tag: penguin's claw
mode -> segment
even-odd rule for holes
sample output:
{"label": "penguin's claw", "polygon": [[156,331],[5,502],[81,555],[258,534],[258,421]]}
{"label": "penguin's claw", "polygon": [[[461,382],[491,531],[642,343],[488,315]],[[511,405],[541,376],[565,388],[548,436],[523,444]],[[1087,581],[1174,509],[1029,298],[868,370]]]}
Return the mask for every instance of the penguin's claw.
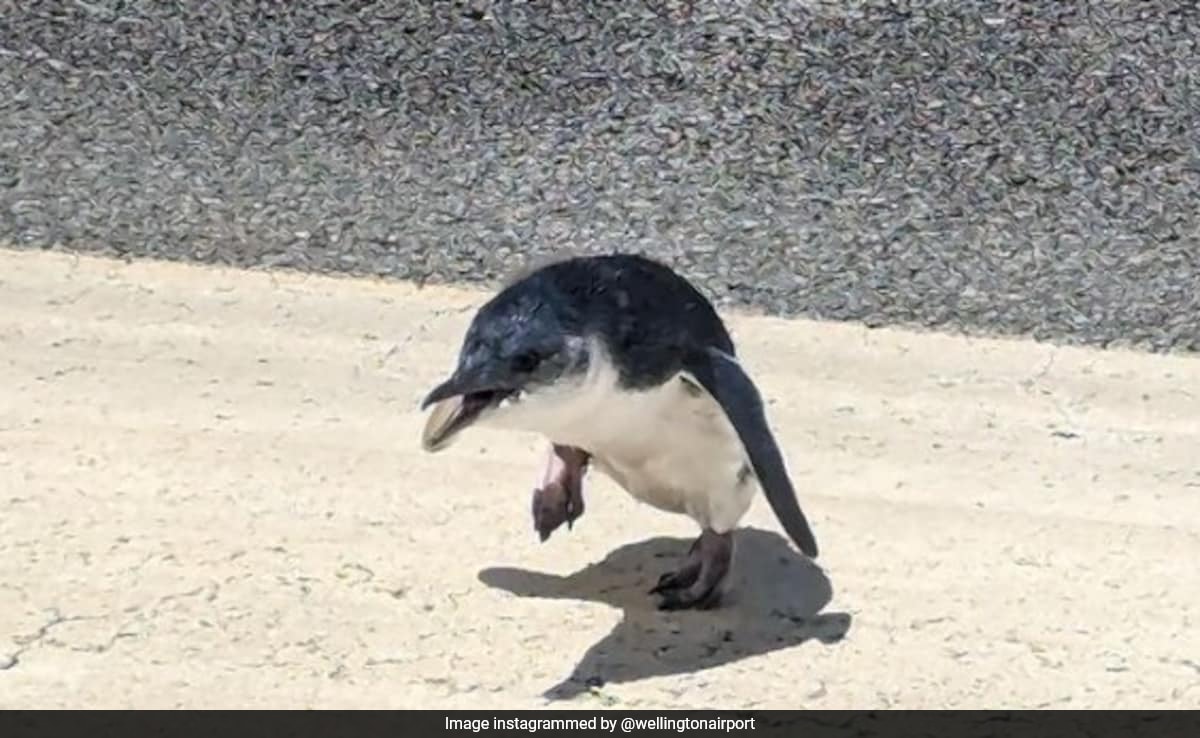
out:
{"label": "penguin's claw", "polygon": [[673,590],[677,590],[689,587],[695,582],[700,573],[700,561],[687,561],[679,570],[665,573],[661,576],[655,586],[649,590],[649,594],[665,594]]}
{"label": "penguin's claw", "polygon": [[703,610],[715,608],[721,602],[725,582],[732,562],[732,538],[730,533],[718,534],[707,529],[692,546],[683,565],[676,571],[663,574],[649,593],[661,597],[658,608],[662,610],[698,609]]}
{"label": "penguin's claw", "polygon": [[658,606],[658,610],[673,611],[686,609],[705,610],[715,609],[720,603],[722,596],[719,590],[715,588],[701,594],[697,594],[688,589],[678,590],[672,590],[664,594]]}
{"label": "penguin's claw", "polygon": [[556,484],[551,484],[534,491],[532,503],[534,526],[542,542],[546,541],[550,536],[565,520],[561,486]]}
{"label": "penguin's claw", "polygon": [[569,530],[573,528],[573,524],[583,513],[584,508],[581,495],[572,493],[561,483],[553,482],[537,490],[533,493],[532,508],[535,529],[544,543],[553,532],[565,523]]}

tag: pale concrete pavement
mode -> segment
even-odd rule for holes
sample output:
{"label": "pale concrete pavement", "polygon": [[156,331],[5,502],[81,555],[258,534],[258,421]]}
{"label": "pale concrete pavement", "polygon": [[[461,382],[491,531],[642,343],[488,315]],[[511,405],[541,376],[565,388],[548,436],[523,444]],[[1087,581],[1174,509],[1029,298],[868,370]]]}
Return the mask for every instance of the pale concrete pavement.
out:
{"label": "pale concrete pavement", "polygon": [[658,614],[643,591],[695,535],[689,522],[638,505],[602,477],[590,480],[587,512],[575,527],[538,545],[527,509],[541,446],[538,438],[473,431],[440,456],[420,453],[418,400],[450,364],[479,293],[393,284],[0,250],[0,707],[518,707],[548,704],[542,693],[559,684],[557,706],[682,707],[1195,707],[1200,692],[1200,360],[949,337],[736,315],[729,318],[742,355],[761,386],[822,549],[819,570],[790,552],[763,499],[752,508],[738,566],[741,600],[717,613]]}

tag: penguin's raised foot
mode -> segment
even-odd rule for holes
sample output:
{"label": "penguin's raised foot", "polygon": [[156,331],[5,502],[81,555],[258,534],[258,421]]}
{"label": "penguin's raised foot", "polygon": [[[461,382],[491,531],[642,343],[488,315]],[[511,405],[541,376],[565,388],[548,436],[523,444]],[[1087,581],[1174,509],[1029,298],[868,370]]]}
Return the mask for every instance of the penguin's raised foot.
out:
{"label": "penguin's raised foot", "polygon": [[532,503],[534,526],[542,542],[546,541],[555,530],[566,522],[569,530],[573,523],[583,512],[582,498],[578,498],[578,506],[565,486],[559,483],[552,483],[534,491]]}
{"label": "penguin's raised foot", "polygon": [[586,452],[570,447],[553,445],[550,451],[542,486],[534,491],[532,501],[532,511],[535,529],[544,543],[554,531],[566,522],[569,530],[584,511],[582,484],[589,457]]}
{"label": "penguin's raised foot", "polygon": [[649,592],[661,597],[658,607],[660,610],[711,609],[719,605],[724,591],[724,585],[731,567],[733,548],[732,532],[721,534],[706,529],[693,544],[682,566],[677,571],[665,573]]}

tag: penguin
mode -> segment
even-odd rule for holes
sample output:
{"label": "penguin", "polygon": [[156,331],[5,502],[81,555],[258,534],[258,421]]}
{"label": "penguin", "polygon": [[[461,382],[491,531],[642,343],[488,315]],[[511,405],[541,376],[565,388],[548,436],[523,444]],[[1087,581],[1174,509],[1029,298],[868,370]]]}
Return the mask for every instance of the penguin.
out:
{"label": "penguin", "polygon": [[471,426],[535,433],[548,440],[545,465],[531,501],[534,527],[543,542],[565,522],[569,530],[584,512],[583,481],[590,468],[597,469],[639,501],[665,512],[688,515],[701,531],[679,568],[662,574],[651,591],[662,610],[707,609],[718,606],[726,592],[734,551],[733,532],[760,489],[784,530],[802,553],[815,560],[819,546],[798,501],[781,451],[772,432],[759,391],[738,358],[730,334],[711,302],[689,281],[666,264],[636,253],[575,256],[543,265],[508,284],[478,309],[466,330],[452,374],[425,395],[420,410],[431,410],[420,439],[425,452],[440,452]]}

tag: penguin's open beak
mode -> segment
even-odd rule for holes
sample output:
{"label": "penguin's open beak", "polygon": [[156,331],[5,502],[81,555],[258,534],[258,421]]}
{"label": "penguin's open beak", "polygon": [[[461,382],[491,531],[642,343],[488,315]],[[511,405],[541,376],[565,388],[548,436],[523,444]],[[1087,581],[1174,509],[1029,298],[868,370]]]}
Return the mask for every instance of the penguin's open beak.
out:
{"label": "penguin's open beak", "polygon": [[422,435],[422,446],[425,451],[434,452],[444,449],[455,435],[479,419],[483,414],[499,405],[506,398],[514,394],[515,390],[503,386],[487,377],[474,377],[457,371],[452,377],[436,387],[426,396],[421,405],[422,411],[434,404],[434,410],[427,419]]}

